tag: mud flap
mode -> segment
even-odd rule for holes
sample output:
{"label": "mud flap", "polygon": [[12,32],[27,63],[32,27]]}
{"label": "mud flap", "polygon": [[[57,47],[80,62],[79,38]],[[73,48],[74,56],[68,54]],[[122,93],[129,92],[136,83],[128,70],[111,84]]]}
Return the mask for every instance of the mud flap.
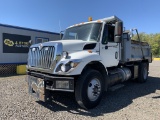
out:
{"label": "mud flap", "polygon": [[45,103],[46,99],[45,93],[46,93],[45,87],[45,83],[44,79],[39,78],[32,76],[28,75],[28,79],[27,77],[28,81],[28,88],[29,92],[28,90],[29,94],[30,94],[36,98],[41,101],[44,101]]}

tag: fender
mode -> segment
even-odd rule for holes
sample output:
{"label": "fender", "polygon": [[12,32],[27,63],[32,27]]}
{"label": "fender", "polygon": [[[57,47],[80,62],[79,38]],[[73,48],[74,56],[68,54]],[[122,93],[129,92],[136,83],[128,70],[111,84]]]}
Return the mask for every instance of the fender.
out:
{"label": "fender", "polygon": [[[54,71],[53,74],[66,75],[80,75],[85,66],[89,63],[93,61],[98,61],[102,63],[104,65],[102,62],[102,60],[101,56],[97,52],[93,50],[94,51],[90,51],[84,50],[86,51],[80,51],[72,53],[69,54],[67,58],[62,58],[56,66],[55,70]],[[73,60],[80,60],[79,64],[71,71],[69,72],[57,72],[56,69],[58,69],[58,68],[62,63],[66,63],[70,61],[72,61]]]}

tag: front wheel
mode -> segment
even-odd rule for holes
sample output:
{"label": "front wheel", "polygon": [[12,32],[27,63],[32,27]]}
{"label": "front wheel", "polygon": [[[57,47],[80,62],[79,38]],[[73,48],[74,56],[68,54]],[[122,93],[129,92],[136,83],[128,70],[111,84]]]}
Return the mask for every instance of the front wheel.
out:
{"label": "front wheel", "polygon": [[100,101],[102,96],[103,86],[104,85],[103,82],[103,78],[99,71],[91,69],[87,69],[89,70],[84,71],[77,81],[75,89],[75,97],[78,104],[82,107],[86,109],[90,109],[98,105]]}

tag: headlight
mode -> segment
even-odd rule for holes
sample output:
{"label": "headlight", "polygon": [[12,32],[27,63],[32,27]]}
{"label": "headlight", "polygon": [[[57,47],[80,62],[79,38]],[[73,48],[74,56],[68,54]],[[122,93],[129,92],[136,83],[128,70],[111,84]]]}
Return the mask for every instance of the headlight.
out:
{"label": "headlight", "polygon": [[71,69],[70,65],[68,64],[62,64],[61,66],[61,70],[62,72],[66,72]]}
{"label": "headlight", "polygon": [[60,67],[62,72],[67,72],[72,69],[76,67],[80,62],[79,60],[73,60],[75,61],[70,61],[67,63],[63,64],[62,63]]}
{"label": "headlight", "polygon": [[80,63],[78,62],[70,62],[70,66],[73,68],[74,68]]}

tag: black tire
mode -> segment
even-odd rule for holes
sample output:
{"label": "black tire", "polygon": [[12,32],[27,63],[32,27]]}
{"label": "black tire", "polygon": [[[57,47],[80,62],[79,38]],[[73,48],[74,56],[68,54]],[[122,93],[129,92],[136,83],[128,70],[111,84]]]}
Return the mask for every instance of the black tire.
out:
{"label": "black tire", "polygon": [[[93,108],[97,106],[101,100],[102,96],[102,93],[104,89],[104,85],[103,78],[99,71],[91,69],[88,69],[84,71],[78,79],[76,83],[75,92],[75,97],[77,102],[82,108],[89,109]],[[94,83],[98,82],[97,83],[97,84]],[[97,85],[98,84],[100,85]],[[92,90],[94,91],[91,91]],[[92,94],[89,94],[90,93]]]}
{"label": "black tire", "polygon": [[138,77],[137,81],[141,83],[143,83],[147,81],[148,75],[148,69],[149,63],[147,62],[141,62],[139,65]]}

